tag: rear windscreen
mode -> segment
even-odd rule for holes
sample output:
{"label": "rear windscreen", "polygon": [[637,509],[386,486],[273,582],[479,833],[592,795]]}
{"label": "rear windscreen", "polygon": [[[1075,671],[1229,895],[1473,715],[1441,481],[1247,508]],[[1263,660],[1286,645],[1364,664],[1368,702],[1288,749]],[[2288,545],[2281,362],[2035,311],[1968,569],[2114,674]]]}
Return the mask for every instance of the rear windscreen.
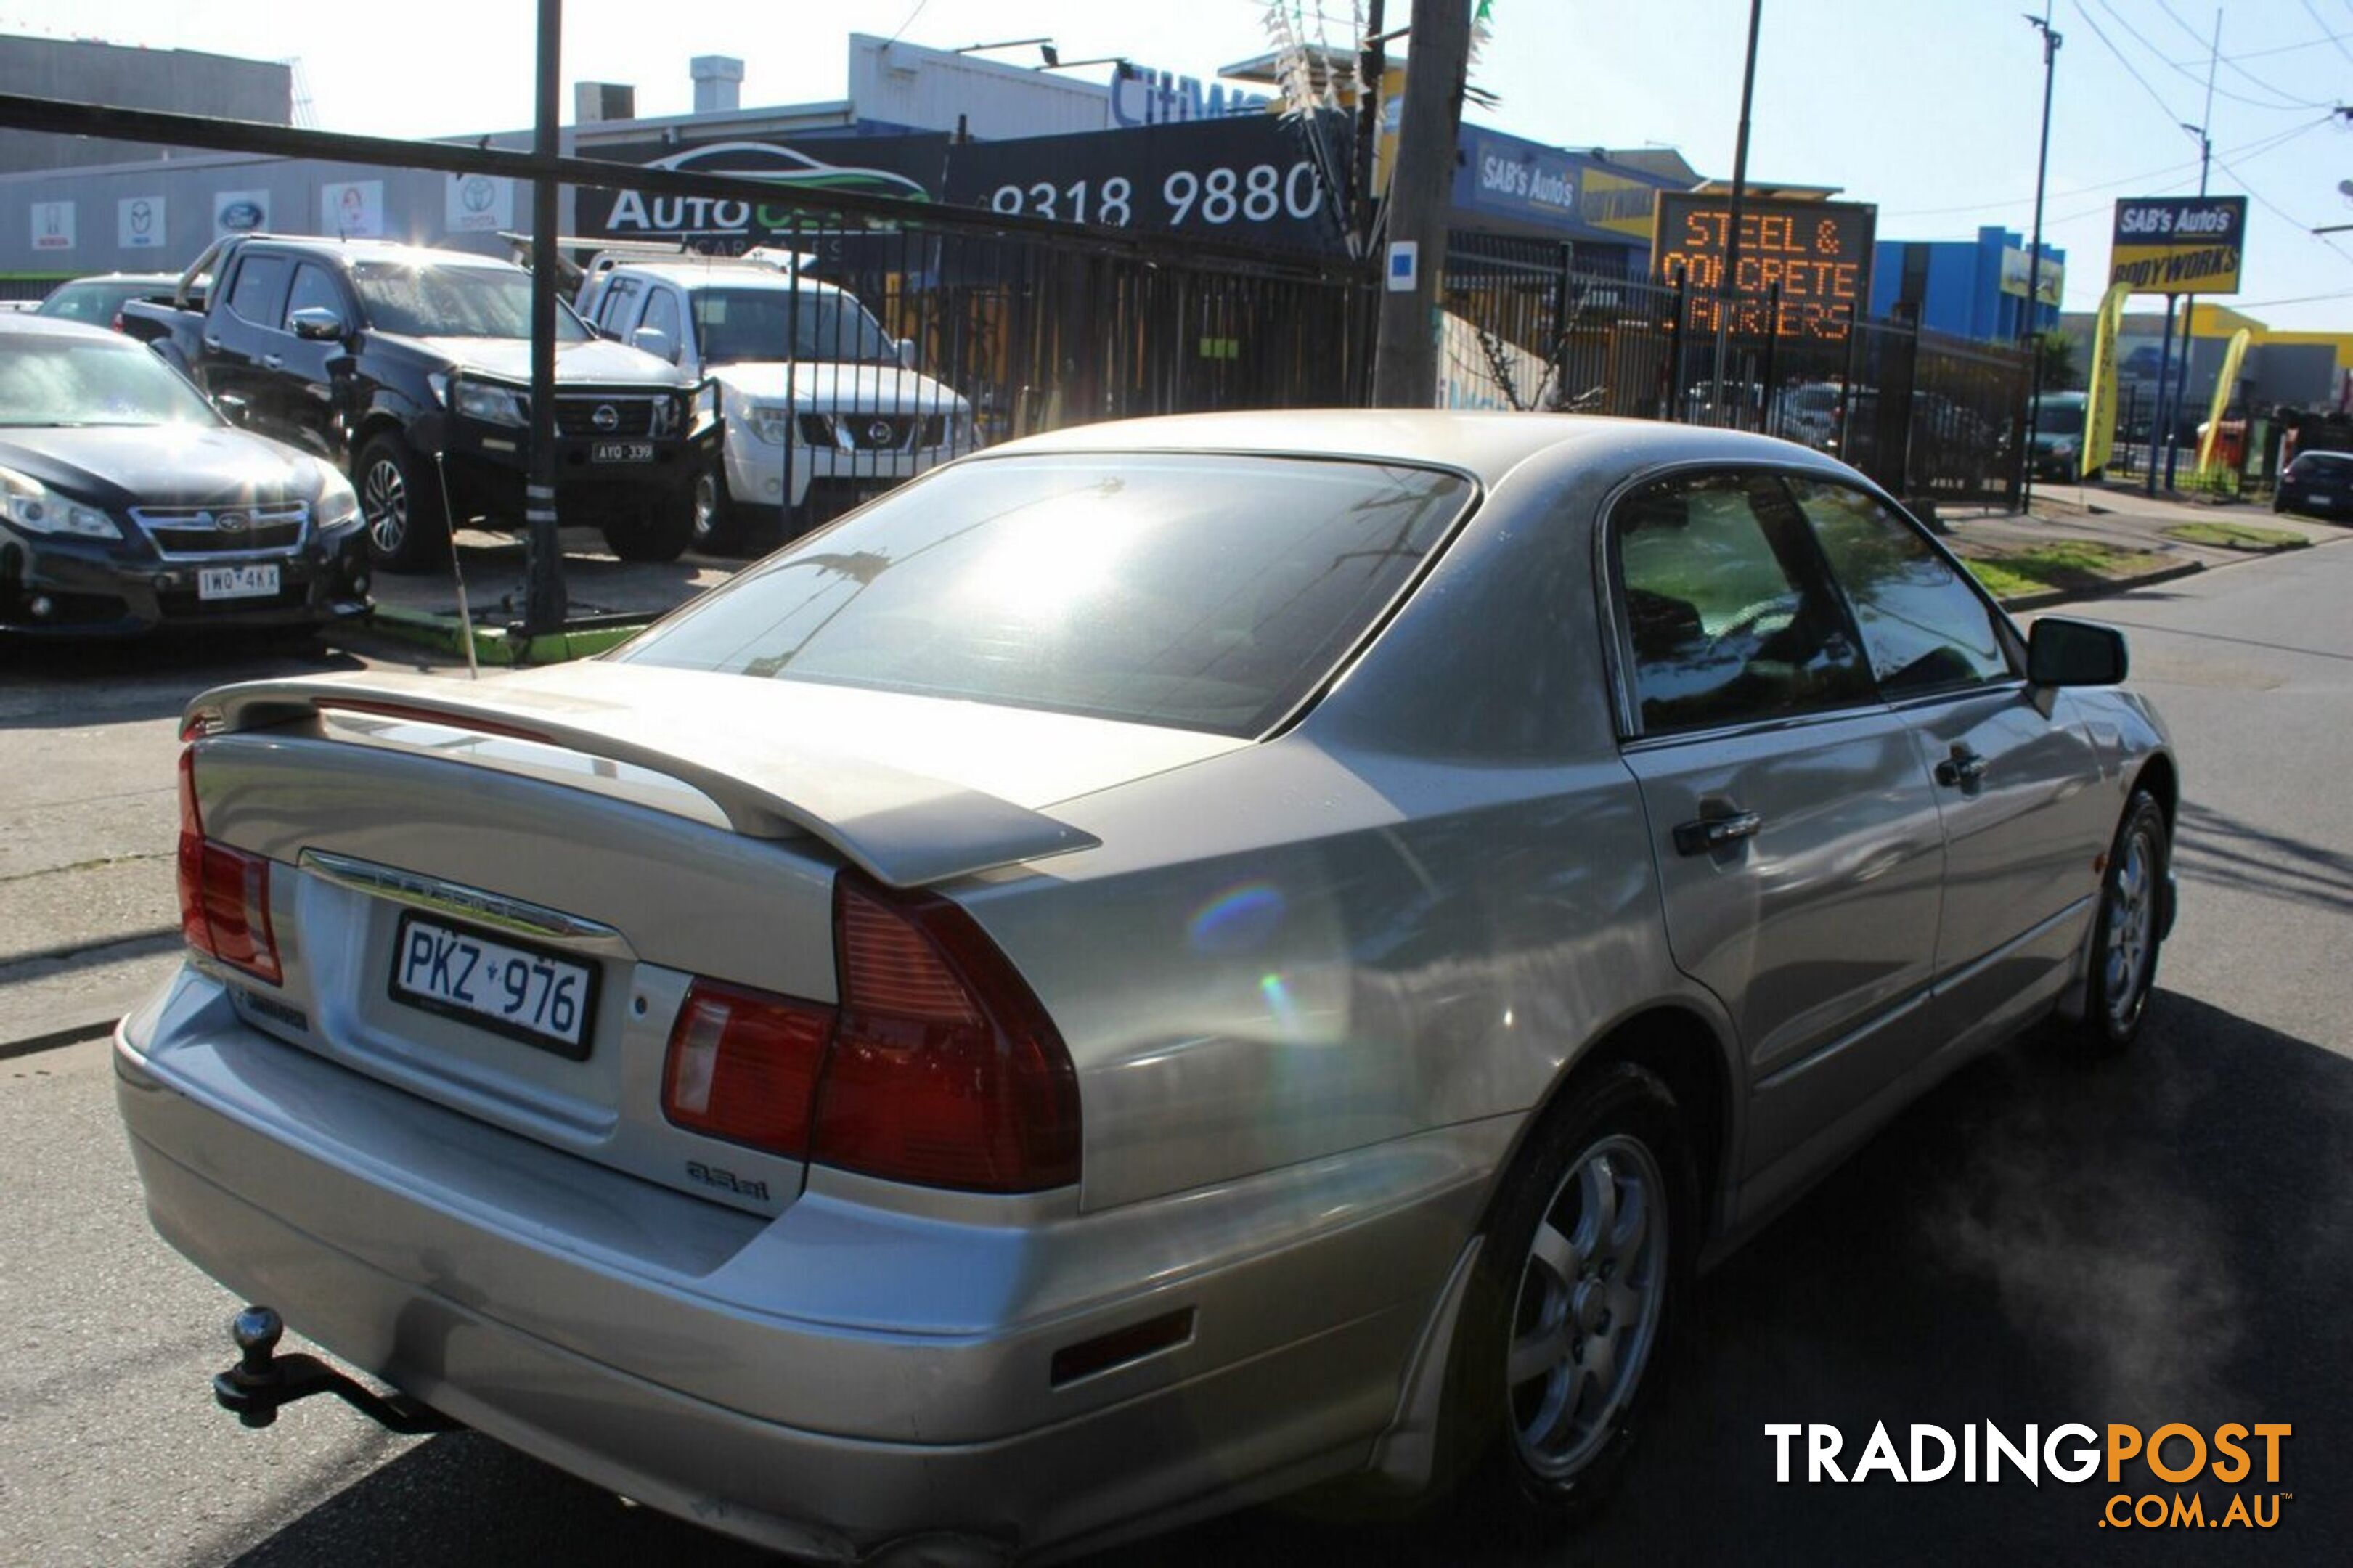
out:
{"label": "rear windscreen", "polygon": [[2288,469],[2289,476],[2303,480],[2332,479],[2338,480],[2353,479],[2353,455],[2330,453],[2307,453],[2297,457]]}
{"label": "rear windscreen", "polygon": [[797,542],[634,644],[619,657],[633,662],[1038,708],[1243,736],[1264,733],[1303,700],[1402,592],[1470,502],[1472,482],[1453,473],[1369,462],[1246,456],[1097,454],[971,460],[896,491],[839,524]]}

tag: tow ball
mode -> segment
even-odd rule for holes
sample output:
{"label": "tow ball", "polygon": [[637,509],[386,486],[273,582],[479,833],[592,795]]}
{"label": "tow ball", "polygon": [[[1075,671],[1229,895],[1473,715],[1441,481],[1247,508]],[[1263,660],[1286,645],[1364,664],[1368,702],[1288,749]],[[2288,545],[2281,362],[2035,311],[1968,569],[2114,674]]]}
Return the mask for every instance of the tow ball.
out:
{"label": "tow ball", "polygon": [[459,1429],[459,1424],[402,1394],[381,1395],[315,1356],[299,1352],[280,1356],[275,1352],[285,1330],[280,1315],[268,1306],[251,1305],[231,1321],[229,1333],[239,1353],[238,1363],[213,1378],[215,1400],[249,1429],[272,1426],[281,1406],[319,1394],[332,1394],[390,1431],[404,1435],[421,1435]]}

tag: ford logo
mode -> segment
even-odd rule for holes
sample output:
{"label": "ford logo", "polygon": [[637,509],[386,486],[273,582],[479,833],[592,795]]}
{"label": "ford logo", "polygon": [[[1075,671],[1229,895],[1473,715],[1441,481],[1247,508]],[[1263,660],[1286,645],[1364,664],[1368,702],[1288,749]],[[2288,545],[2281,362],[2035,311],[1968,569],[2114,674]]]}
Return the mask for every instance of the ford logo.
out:
{"label": "ford logo", "polygon": [[259,205],[249,200],[240,200],[222,205],[218,214],[218,221],[221,227],[234,231],[248,231],[259,227],[264,221],[264,214]]}
{"label": "ford logo", "polygon": [[619,421],[618,410],[611,404],[603,404],[596,406],[592,416],[592,422],[598,430],[610,431],[617,427]]}

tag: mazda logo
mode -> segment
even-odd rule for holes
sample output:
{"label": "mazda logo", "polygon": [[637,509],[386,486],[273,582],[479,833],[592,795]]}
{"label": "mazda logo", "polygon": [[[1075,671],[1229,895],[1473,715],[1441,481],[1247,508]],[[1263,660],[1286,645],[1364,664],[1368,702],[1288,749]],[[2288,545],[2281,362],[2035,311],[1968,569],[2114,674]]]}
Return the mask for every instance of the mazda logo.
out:
{"label": "mazda logo", "polygon": [[616,429],[620,422],[617,409],[611,404],[600,404],[594,411],[592,417],[595,426],[598,430],[610,431]]}
{"label": "mazda logo", "polygon": [[242,533],[247,528],[248,520],[246,514],[237,511],[225,511],[216,515],[214,524],[216,531],[222,533],[232,534]]}
{"label": "mazda logo", "polygon": [[870,424],[867,429],[867,436],[871,445],[879,447],[890,444],[893,434],[891,425],[885,420],[878,419]]}

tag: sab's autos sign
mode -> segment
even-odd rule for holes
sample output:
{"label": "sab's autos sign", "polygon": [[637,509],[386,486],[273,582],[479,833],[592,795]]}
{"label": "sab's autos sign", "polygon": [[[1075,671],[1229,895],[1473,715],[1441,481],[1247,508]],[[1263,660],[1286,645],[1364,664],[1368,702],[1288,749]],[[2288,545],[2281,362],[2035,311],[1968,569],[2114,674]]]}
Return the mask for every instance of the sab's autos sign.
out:
{"label": "sab's autos sign", "polygon": [[2116,202],[2109,282],[2128,284],[2136,294],[2228,294],[2239,291],[2248,200],[2242,196],[2188,198],[2129,198]]}

